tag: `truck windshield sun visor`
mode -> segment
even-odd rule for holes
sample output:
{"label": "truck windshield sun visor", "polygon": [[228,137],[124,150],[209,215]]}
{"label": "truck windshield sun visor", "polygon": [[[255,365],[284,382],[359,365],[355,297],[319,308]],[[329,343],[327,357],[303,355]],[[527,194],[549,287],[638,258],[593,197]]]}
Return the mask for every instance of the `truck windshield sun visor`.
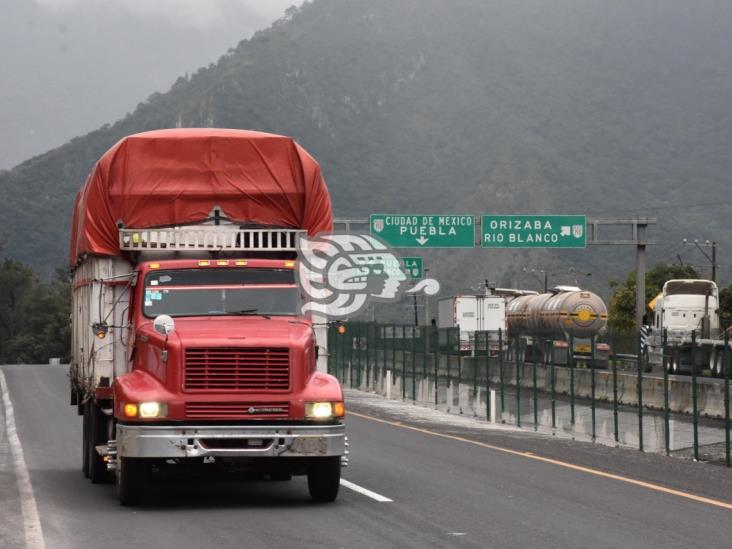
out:
{"label": "truck windshield sun visor", "polygon": [[155,271],[146,275],[144,293],[144,315],[152,319],[162,314],[173,316],[220,316],[249,314],[262,316],[277,315],[293,316],[299,313],[301,302],[300,294],[294,283],[294,273],[290,270],[268,269],[239,269],[203,270],[192,269],[188,270]]}

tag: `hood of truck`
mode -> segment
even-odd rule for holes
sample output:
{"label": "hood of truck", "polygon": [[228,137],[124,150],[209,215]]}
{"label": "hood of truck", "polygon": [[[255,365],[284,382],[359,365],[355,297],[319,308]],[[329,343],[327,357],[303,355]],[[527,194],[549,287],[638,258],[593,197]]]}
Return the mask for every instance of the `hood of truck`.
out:
{"label": "hood of truck", "polygon": [[268,318],[257,316],[213,316],[211,317],[181,317],[175,318],[175,332],[174,337],[185,347],[204,345],[209,346],[229,346],[233,347],[268,346],[296,346],[307,343],[312,336],[312,327],[308,322],[290,317],[283,317],[273,316]]}

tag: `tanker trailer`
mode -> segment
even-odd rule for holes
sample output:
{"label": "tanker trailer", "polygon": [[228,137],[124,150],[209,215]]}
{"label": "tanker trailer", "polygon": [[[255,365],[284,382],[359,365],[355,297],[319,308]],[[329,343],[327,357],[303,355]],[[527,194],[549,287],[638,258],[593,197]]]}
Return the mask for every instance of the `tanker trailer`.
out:
{"label": "tanker trailer", "polygon": [[[543,361],[549,358],[544,356],[546,350],[541,342],[551,342],[554,348],[554,363],[565,366],[568,362],[569,341],[573,343],[572,355],[589,360],[592,352],[592,341],[607,325],[607,308],[602,299],[594,293],[574,287],[556,287],[549,293],[519,297],[508,303],[507,318],[509,338],[525,337],[524,360],[531,362]],[[600,367],[607,367],[610,351],[609,345],[597,342],[595,352],[595,366]]]}

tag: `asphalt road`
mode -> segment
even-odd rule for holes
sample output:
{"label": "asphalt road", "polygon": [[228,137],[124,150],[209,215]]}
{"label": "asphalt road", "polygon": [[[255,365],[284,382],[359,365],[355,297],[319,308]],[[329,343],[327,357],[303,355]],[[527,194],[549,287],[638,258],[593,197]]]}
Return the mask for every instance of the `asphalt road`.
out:
{"label": "asphalt road", "polygon": [[[732,508],[657,490],[657,485],[709,500],[732,502],[732,471],[720,467],[505,430],[490,430],[480,425],[424,413],[410,404],[375,405],[377,398],[352,395],[348,425],[352,461],[343,478],[394,501],[380,502],[345,487],[334,504],[311,503],[303,477],[287,482],[178,480],[157,482],[151,503],[141,508],[120,508],[112,485],[93,486],[80,474],[81,419],[67,402],[66,369],[58,366],[3,366],[10,396],[47,548],[185,548],[334,547],[514,547],[601,548],[605,547],[726,548],[732,546]],[[13,464],[2,417],[0,428],[0,548],[23,548],[23,517]],[[626,477],[649,484],[628,483]],[[597,472],[616,475],[612,479]]]}

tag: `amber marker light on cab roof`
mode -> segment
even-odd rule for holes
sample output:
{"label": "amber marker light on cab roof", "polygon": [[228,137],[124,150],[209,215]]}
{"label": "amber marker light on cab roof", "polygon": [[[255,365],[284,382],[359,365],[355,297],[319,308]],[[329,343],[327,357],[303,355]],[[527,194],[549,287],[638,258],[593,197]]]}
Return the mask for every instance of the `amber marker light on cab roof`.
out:
{"label": "amber marker light on cab roof", "polygon": [[245,260],[236,260],[235,264],[238,266],[245,266],[247,265],[247,261]]}
{"label": "amber marker light on cab roof", "polygon": [[219,266],[227,266],[229,265],[229,261],[227,260],[217,260],[216,264]]}
{"label": "amber marker light on cab roof", "polygon": [[286,267],[293,268],[295,265],[295,261],[289,260],[284,262],[284,266]]}
{"label": "amber marker light on cab roof", "polygon": [[208,266],[210,265],[210,261],[208,260],[199,260],[198,263],[199,266]]}
{"label": "amber marker light on cab roof", "polygon": [[150,269],[159,269],[160,267],[160,263],[150,263],[149,266]]}

